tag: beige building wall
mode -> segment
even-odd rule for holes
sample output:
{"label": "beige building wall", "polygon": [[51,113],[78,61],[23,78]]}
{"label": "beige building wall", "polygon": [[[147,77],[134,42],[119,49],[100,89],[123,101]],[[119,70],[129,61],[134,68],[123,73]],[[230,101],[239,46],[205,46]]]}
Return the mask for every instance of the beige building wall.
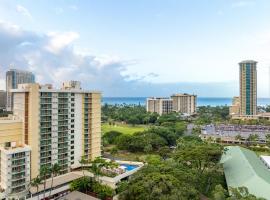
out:
{"label": "beige building wall", "polygon": [[22,119],[23,123],[22,136],[24,144],[30,145],[32,150],[31,153],[31,178],[36,178],[39,174],[39,120],[39,84],[19,84],[19,90],[24,90],[20,92],[14,92],[13,96],[14,98],[14,115],[18,116]]}
{"label": "beige building wall", "polygon": [[160,114],[159,115],[171,113],[173,110],[173,106],[172,99],[166,98],[158,98],[155,97],[151,98],[147,98],[146,103],[146,108],[147,112],[156,113]]}
{"label": "beige building wall", "polygon": [[[80,89],[72,88],[65,90],[56,90],[51,87],[43,87],[38,84],[26,84],[24,85],[20,85],[17,90],[13,90],[15,102],[14,107],[14,113],[19,116],[23,120],[22,131],[22,138],[23,142],[31,147],[31,180],[39,175],[41,162],[40,151],[41,146],[40,129],[40,119],[41,93],[52,93],[52,106],[58,108],[58,109],[53,108],[52,110],[54,114],[59,115],[59,106],[58,102],[60,101],[60,94],[67,94],[68,105],[68,118],[72,117],[68,121],[68,127],[67,131],[70,136],[72,129],[80,128],[81,132],[79,131],[80,137],[75,136],[75,139],[80,139],[80,141],[74,141],[74,143],[68,142],[67,147],[69,148],[68,152],[68,167],[74,167],[78,166],[78,160],[74,161],[74,157],[77,159],[84,155],[87,150],[86,157],[91,160],[101,155],[101,94],[98,92],[87,92]],[[52,136],[51,141],[52,142],[51,149],[54,155],[59,156],[57,143],[59,138]],[[52,118],[52,123],[51,128],[59,132],[58,122],[60,123],[59,119]],[[82,111],[74,113],[74,109],[80,109]],[[89,134],[85,133],[85,126],[89,130]],[[73,135],[79,133],[73,131]],[[74,105],[71,106],[70,100]],[[74,146],[74,144],[81,145],[79,146]],[[51,163],[53,163],[53,159],[51,159]],[[56,148],[55,146],[55,142],[52,141],[56,141]],[[70,122],[72,118],[73,122]],[[87,134],[89,138],[86,138]]]}
{"label": "beige building wall", "polygon": [[229,112],[231,116],[239,115],[240,113],[240,98],[238,97],[233,97],[232,104],[229,108]]}
{"label": "beige building wall", "polygon": [[175,94],[170,97],[173,99],[173,111],[182,113],[189,114],[190,115],[195,114],[196,110],[197,102],[197,97],[196,95],[182,94]]}
{"label": "beige building wall", "polygon": [[92,116],[91,119],[91,158],[92,160],[96,158],[97,157],[101,156],[101,94],[99,93],[93,93],[91,94],[92,98],[92,106],[90,115]]}
{"label": "beige building wall", "polygon": [[4,147],[5,143],[8,142],[16,142],[17,144],[21,144],[22,142],[22,129],[23,125],[21,121],[22,120],[14,120],[6,118],[0,118],[0,146]]}
{"label": "beige building wall", "polygon": [[39,85],[37,84],[30,84],[32,85],[29,90],[28,117],[28,133],[24,133],[28,135],[28,142],[26,142],[31,148],[31,179],[32,179],[38,176],[40,167],[39,164],[39,145],[40,141],[39,134],[39,120],[40,116],[39,111],[39,99],[40,101],[39,92]]}

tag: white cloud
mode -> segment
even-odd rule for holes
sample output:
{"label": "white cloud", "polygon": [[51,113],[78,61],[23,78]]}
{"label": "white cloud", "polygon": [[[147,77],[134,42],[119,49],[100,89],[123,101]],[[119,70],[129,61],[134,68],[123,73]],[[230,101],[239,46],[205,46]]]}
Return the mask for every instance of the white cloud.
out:
{"label": "white cloud", "polygon": [[75,40],[79,38],[79,34],[75,32],[66,32],[62,33],[58,32],[51,32],[47,34],[48,38],[48,42],[44,49],[46,49],[51,52],[56,54],[60,52],[60,51],[68,46]]}
{"label": "white cloud", "polygon": [[80,80],[85,88],[97,89],[104,91],[108,94],[116,94],[115,90],[120,91],[122,86],[126,87],[130,82],[126,82],[126,76],[121,73],[127,69],[128,62],[122,60],[116,56],[108,56],[104,55],[100,56],[92,55],[83,55],[76,53],[71,43],[80,36],[75,32],[66,32],[62,33],[58,32],[53,32],[41,35],[34,32],[24,30],[19,27],[1,21],[0,26],[0,80],[1,88],[4,88],[4,73],[12,62],[15,68],[29,70],[36,74],[37,81],[41,83],[52,83],[59,86],[64,80]]}
{"label": "white cloud", "polygon": [[14,68],[29,70],[33,72],[36,76],[36,80],[41,83],[51,83],[56,86],[60,86],[63,81],[70,80],[80,80],[84,89],[93,89],[102,91],[104,96],[151,96],[155,95],[160,96],[168,96],[173,93],[178,92],[183,92],[196,93],[201,96],[209,96],[209,90],[213,96],[226,96],[233,93],[237,94],[238,89],[235,84],[227,83],[164,83],[156,84],[149,81],[158,75],[154,73],[140,76],[127,73],[129,66],[138,63],[138,61],[123,60],[117,56],[86,54],[81,54],[76,51],[73,46],[74,40],[80,36],[75,32],[52,32],[49,34],[40,34],[30,31],[26,31],[19,27],[6,22],[0,22],[0,88],[4,89],[5,78],[4,75],[10,64],[13,64]]}
{"label": "white cloud", "polygon": [[16,5],[16,11],[21,14],[31,19],[32,19],[32,16],[28,10],[28,9],[21,5]]}

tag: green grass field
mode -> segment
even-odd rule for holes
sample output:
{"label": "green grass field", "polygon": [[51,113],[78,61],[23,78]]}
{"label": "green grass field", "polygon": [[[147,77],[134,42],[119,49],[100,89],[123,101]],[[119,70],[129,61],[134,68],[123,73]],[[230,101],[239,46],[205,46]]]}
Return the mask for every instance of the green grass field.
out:
{"label": "green grass field", "polygon": [[124,134],[132,134],[136,132],[140,132],[146,130],[147,128],[147,126],[141,125],[136,125],[134,126],[125,124],[121,124],[109,125],[108,123],[104,123],[103,125],[102,123],[102,132],[103,134],[110,131],[118,131],[123,133]]}

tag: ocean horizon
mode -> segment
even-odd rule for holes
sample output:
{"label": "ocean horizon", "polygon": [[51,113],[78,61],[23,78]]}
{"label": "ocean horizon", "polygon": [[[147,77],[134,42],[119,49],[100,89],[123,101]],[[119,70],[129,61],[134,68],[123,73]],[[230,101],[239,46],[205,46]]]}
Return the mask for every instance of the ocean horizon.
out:
{"label": "ocean horizon", "polygon": [[[145,105],[146,99],[148,97],[103,97],[102,100],[102,104],[116,105],[116,104],[139,105]],[[232,104],[232,98],[226,97],[198,97],[197,102],[197,106],[223,106],[227,105],[228,106]],[[270,98],[258,98],[258,106],[263,106],[270,105]]]}

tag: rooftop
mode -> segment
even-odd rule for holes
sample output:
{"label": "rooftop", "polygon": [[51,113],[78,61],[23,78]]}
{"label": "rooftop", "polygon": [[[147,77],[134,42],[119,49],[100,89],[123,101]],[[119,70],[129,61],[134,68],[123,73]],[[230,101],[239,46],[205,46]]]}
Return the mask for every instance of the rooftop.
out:
{"label": "rooftop", "polygon": [[221,161],[223,164],[226,180],[228,187],[234,187],[232,188],[243,187],[247,187],[250,193],[258,197],[262,197],[268,200],[270,200],[270,189],[269,191],[270,183],[270,173],[268,169],[254,152],[244,148],[237,146],[228,146],[226,151],[223,155]]}
{"label": "rooftop", "polygon": [[247,63],[257,64],[257,61],[251,60],[245,60],[239,63],[240,64],[249,64]]}
{"label": "rooftop", "polygon": [[85,194],[77,191],[74,191],[65,196],[59,199],[62,200],[99,200],[99,199]]}
{"label": "rooftop", "polygon": [[29,89],[36,87],[39,91],[40,92],[49,92],[62,93],[60,92],[69,93],[100,93],[98,94],[102,93],[100,91],[84,90],[80,88],[77,87],[73,88],[72,87],[66,88],[55,89],[51,84],[47,84],[43,85],[36,83],[26,83],[24,84],[20,84],[18,85],[18,89],[12,89],[11,92],[15,93],[19,93],[28,92],[31,90]]}
{"label": "rooftop", "polygon": [[178,94],[173,94],[172,97],[177,96],[197,96],[193,94],[181,93],[176,93]]}

